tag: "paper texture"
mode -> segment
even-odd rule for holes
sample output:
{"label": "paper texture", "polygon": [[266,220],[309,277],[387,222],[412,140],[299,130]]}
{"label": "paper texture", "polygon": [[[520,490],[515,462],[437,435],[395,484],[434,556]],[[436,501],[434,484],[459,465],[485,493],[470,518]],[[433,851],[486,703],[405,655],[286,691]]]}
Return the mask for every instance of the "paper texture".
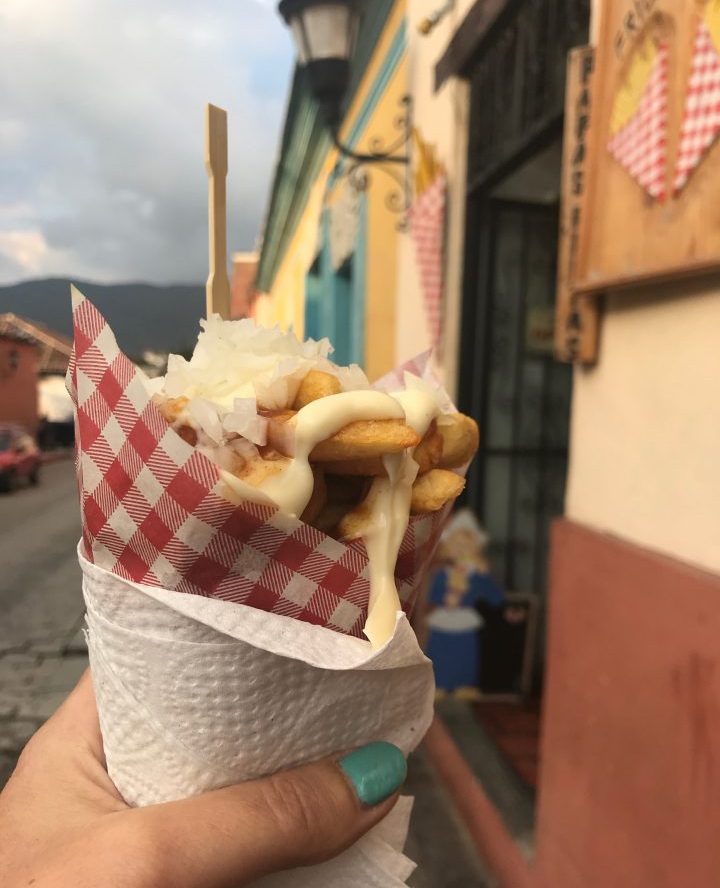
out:
{"label": "paper texture", "polygon": [[[409,753],[419,743],[431,722],[434,692],[432,667],[421,651],[405,616],[399,613],[395,634],[386,646],[376,653],[363,641],[288,618],[237,604],[134,584],[88,562],[79,550],[87,612],[88,643],[109,774],[125,799],[132,805],[146,805],[190,796],[203,791],[257,777],[383,738]],[[405,800],[389,819],[338,859],[322,866],[265,879],[262,888],[292,886],[402,886],[414,867],[402,853],[410,807]]]}
{"label": "paper texture", "polygon": [[[243,502],[232,496],[215,464],[180,438],[164,419],[147,390],[144,376],[121,352],[105,319],[77,290],[73,290],[74,351],[68,371],[68,386],[76,405],[76,437],[84,553],[89,560],[124,579],[150,586],[240,603],[299,621],[328,627],[339,633],[360,637],[367,617],[369,574],[367,554],[363,542],[342,543],[266,505]],[[400,549],[395,574],[400,599],[406,609],[410,609],[447,517],[448,508],[432,515],[412,517]],[[396,370],[377,385],[382,388],[404,388],[403,369],[410,368],[420,375],[427,371],[427,355]],[[447,409],[453,409],[444,392]]]}

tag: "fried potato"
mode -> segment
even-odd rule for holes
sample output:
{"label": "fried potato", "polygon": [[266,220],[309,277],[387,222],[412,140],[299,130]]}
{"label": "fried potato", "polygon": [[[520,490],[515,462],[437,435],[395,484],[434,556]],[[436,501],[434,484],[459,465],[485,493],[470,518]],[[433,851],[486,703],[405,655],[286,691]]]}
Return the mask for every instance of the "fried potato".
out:
{"label": "fried potato", "polygon": [[479,444],[479,432],[477,424],[472,418],[460,413],[443,415],[437,426],[443,442],[442,455],[438,464],[440,468],[447,469],[460,468],[468,463],[477,451]]}
{"label": "fried potato", "polygon": [[411,514],[415,515],[435,512],[440,510],[449,502],[455,499],[461,493],[465,486],[465,480],[453,472],[442,469],[434,469],[419,477],[413,486],[411,504]]}
{"label": "fried potato", "polygon": [[301,520],[306,523],[311,524],[315,521],[325,506],[327,501],[327,488],[323,471],[314,470],[314,483],[312,496],[301,516]]}
{"label": "fried potato", "polygon": [[318,462],[363,459],[397,453],[419,444],[420,440],[416,432],[403,421],[394,419],[385,420],[366,420],[353,422],[346,426],[333,436],[317,445],[310,455],[311,461]]}
{"label": "fried potato", "polygon": [[[363,420],[350,423],[328,439],[319,443],[310,454],[310,461],[315,462],[332,462],[363,459],[401,452],[407,448],[418,446],[420,439],[416,432],[402,420],[389,419],[385,420]],[[295,414],[288,410],[268,417],[268,445],[286,456],[292,456],[294,451]]]}
{"label": "fried potato", "polygon": [[416,449],[413,456],[419,467],[419,474],[425,474],[433,468],[439,465],[442,458],[444,442],[442,434],[439,432],[437,422],[433,420],[425,436]]}
{"label": "fried potato", "polygon": [[303,379],[293,404],[294,409],[298,410],[310,403],[324,397],[340,393],[342,389],[339,379],[331,374],[316,370],[310,370]]}
{"label": "fried potato", "polygon": [[354,540],[362,538],[367,531],[371,521],[377,498],[380,494],[380,486],[383,481],[377,480],[371,486],[365,499],[353,509],[345,513],[337,526],[338,538],[344,540]]}
{"label": "fried potato", "polygon": [[164,399],[157,397],[153,399],[168,423],[173,424],[180,416],[188,403],[188,399],[183,397],[172,399]]}
{"label": "fried potato", "polygon": [[289,459],[265,460],[259,457],[255,459],[245,460],[239,457],[239,466],[232,472],[240,479],[253,486],[258,487],[268,479],[280,473],[289,463]]}
{"label": "fried potato", "polygon": [[[387,475],[382,456],[358,459],[326,462],[323,466],[326,472],[331,475],[342,476],[358,476],[375,477]],[[418,465],[420,474],[424,474],[439,464],[442,454],[443,438],[433,421],[426,435],[414,451],[414,458]]]}

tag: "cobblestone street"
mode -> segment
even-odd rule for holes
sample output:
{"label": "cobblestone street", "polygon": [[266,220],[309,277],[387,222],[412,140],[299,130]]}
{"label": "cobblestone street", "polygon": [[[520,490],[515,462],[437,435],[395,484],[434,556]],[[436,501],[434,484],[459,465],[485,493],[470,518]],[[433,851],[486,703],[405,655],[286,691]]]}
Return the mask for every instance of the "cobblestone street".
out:
{"label": "cobblestone street", "polygon": [[19,752],[32,734],[54,711],[74,685],[86,666],[86,648],[82,633],[83,607],[75,549],[79,534],[75,480],[72,462],[68,460],[45,466],[38,488],[21,488],[12,494],[0,496],[0,612],[4,615],[0,627],[0,787],[5,783]]}

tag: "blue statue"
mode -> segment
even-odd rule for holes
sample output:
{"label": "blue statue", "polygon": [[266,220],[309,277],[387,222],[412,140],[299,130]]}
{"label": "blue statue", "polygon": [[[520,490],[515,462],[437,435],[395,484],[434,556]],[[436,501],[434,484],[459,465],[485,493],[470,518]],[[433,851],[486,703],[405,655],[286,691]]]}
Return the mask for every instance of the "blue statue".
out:
{"label": "blue statue", "polygon": [[482,605],[500,609],[505,605],[505,594],[490,574],[486,554],[488,537],[470,510],[460,510],[453,518],[444,533],[438,551],[438,568],[431,581],[428,598],[428,613],[425,623],[427,631],[426,653],[433,663],[438,691],[472,699],[479,697],[482,628],[484,624],[478,608]]}

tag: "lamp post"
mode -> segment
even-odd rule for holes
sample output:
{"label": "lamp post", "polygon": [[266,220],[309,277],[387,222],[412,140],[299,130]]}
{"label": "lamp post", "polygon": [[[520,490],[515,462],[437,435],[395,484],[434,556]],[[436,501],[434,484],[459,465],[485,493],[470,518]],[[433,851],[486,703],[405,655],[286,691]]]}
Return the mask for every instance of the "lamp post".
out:
{"label": "lamp post", "polygon": [[[323,119],[339,152],[354,163],[347,174],[356,178],[360,167],[369,164],[398,164],[409,165],[409,154],[401,150],[409,146],[412,137],[411,104],[408,95],[402,98],[403,111],[395,123],[401,134],[397,141],[385,148],[379,138],[371,139],[369,152],[359,153],[341,142],[339,135],[342,105],[350,83],[351,64],[363,11],[363,0],[281,0],[278,10],[293,34],[300,66],[305,68],[312,93],[320,108]],[[401,185],[407,190],[407,181]]]}

